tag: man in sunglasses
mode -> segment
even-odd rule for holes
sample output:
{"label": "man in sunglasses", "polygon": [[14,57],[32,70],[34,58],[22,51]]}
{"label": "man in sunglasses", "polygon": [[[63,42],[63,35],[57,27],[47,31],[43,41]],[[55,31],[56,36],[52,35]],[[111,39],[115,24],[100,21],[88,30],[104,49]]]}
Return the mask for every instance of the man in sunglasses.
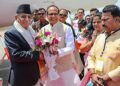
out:
{"label": "man in sunglasses", "polygon": [[75,36],[75,32],[72,26],[71,24],[70,26],[70,24],[66,22],[66,20],[68,16],[68,10],[64,9],[60,9],[59,14],[59,21],[71,27],[73,34],[74,38]]}
{"label": "man in sunglasses", "polygon": [[11,85],[12,86],[40,86],[39,79],[39,68],[37,62],[39,58],[39,52],[34,50],[31,50],[35,47],[35,43],[33,37],[33,31],[31,27],[30,28],[31,18],[31,14],[30,5],[28,4],[21,4],[17,9],[17,10],[14,23],[13,22],[13,26],[11,26],[11,28],[6,31],[4,35],[5,41],[6,46],[8,50],[10,56],[11,68],[9,80],[9,82]]}
{"label": "man in sunglasses", "polygon": [[46,10],[43,8],[39,8],[38,12],[39,20],[39,29],[40,29],[49,23],[48,22],[46,19]]}
{"label": "man in sunglasses", "polygon": [[60,9],[59,14],[59,20],[64,23],[64,21],[65,23],[67,18],[68,12],[66,9]]}
{"label": "man in sunglasses", "polygon": [[[54,68],[55,68],[56,72],[59,74],[59,78],[55,79],[56,80],[51,80],[48,78],[46,85],[47,86],[79,86],[80,84],[80,80],[78,75],[74,69],[73,67],[74,57],[73,50],[74,52],[74,38],[73,36],[71,27],[70,27],[67,25],[58,21],[60,20],[58,19],[59,15],[59,8],[57,6],[53,5],[52,5],[47,8],[47,17],[49,21],[49,24],[45,26],[40,30],[45,31],[49,31],[54,34],[57,34],[59,39],[58,48],[55,50],[57,51],[59,55],[56,58],[55,64],[56,64]],[[74,82],[75,81],[77,82]]]}
{"label": "man in sunglasses", "polygon": [[[59,14],[59,21],[71,27],[74,38],[75,41],[76,34],[75,36],[75,32],[72,26],[73,25],[71,25],[68,23],[66,21],[68,14],[68,10],[64,9],[60,9]],[[77,64],[77,70],[79,75],[80,73],[80,72],[83,66],[81,63],[82,63],[80,58],[79,51],[78,53],[76,49],[75,51],[74,54],[75,55],[75,59]]]}
{"label": "man in sunglasses", "polygon": [[[35,14],[37,15],[32,14],[35,16],[36,20],[37,21],[33,21],[32,24],[33,29],[37,32],[43,27],[49,23],[46,19],[46,10],[43,8],[39,8]],[[34,20],[35,20],[35,19],[34,18]]]}

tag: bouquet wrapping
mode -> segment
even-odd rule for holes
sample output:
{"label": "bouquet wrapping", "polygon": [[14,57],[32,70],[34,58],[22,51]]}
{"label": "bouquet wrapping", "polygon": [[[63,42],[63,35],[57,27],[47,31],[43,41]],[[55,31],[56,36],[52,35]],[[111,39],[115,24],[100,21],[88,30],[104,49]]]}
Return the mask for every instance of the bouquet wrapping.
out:
{"label": "bouquet wrapping", "polygon": [[58,54],[57,50],[58,46],[57,46],[59,42],[59,38],[57,34],[58,33],[54,33],[54,34],[49,31],[43,31],[45,32],[39,31],[36,36],[35,39],[36,46],[35,49],[41,52],[42,55],[40,55],[40,60],[38,61],[40,72],[42,82],[45,82],[46,79],[55,80],[59,78],[59,76],[57,72],[54,68],[56,64],[56,61],[55,63],[57,56],[58,58]]}

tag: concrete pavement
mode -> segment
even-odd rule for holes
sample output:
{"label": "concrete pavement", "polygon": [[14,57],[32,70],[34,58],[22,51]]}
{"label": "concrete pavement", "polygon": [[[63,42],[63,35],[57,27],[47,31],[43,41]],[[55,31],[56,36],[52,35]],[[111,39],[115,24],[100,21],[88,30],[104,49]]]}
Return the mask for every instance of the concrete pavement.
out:
{"label": "concrete pavement", "polygon": [[[9,74],[10,64],[9,60],[6,59],[4,60],[3,61],[0,65],[0,78],[4,79],[3,80],[3,86],[8,86],[8,80]],[[0,36],[1,34],[2,38],[0,38],[0,60],[2,58],[5,52],[4,51],[3,45],[4,45],[3,37],[4,33],[7,29],[9,27],[0,27]],[[7,58],[7,57],[6,56],[6,58]]]}

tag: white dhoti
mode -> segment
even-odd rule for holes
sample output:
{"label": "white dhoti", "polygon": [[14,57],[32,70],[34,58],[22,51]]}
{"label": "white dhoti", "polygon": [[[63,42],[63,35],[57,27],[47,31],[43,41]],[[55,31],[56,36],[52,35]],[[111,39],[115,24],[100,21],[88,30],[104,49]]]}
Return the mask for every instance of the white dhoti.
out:
{"label": "white dhoti", "polygon": [[50,81],[49,79],[47,82],[44,86],[80,86],[80,80],[78,75],[75,71],[74,69],[70,69],[70,70],[63,72],[60,74],[60,78],[59,78],[56,80]]}

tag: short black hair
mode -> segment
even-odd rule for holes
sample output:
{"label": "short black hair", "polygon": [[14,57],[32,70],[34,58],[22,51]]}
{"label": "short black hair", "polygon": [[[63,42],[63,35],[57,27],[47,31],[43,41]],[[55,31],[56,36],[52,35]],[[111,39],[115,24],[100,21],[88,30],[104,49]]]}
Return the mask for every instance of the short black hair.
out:
{"label": "short black hair", "polygon": [[120,17],[120,8],[118,6],[114,5],[108,5],[104,7],[102,12],[105,13],[110,12],[113,17]]}
{"label": "short black hair", "polygon": [[32,12],[32,14],[37,13],[38,13],[38,10],[36,9],[35,8]]}
{"label": "short black hair", "polygon": [[47,10],[47,15],[48,13],[49,8],[53,7],[57,8],[59,14],[59,8],[55,5],[50,5],[49,7],[48,5],[46,12]]}
{"label": "short black hair", "polygon": [[102,12],[98,12],[98,14],[97,12],[95,16],[98,16],[101,20]]}
{"label": "short black hair", "polygon": [[99,17],[100,20],[102,15],[102,14],[103,13],[99,12],[95,14],[95,16],[93,16],[92,21],[93,23],[93,20],[96,16]]}
{"label": "short black hair", "polygon": [[92,8],[91,7],[90,12],[92,11],[96,11],[97,14],[99,11],[97,8]]}
{"label": "short black hair", "polygon": [[77,12],[80,10],[84,11],[83,12],[83,14],[85,10],[82,8],[78,8]]}
{"label": "short black hair", "polygon": [[87,22],[86,21],[82,19],[83,20],[79,20],[78,23],[78,25],[81,25],[86,26],[87,24]]}
{"label": "short black hair", "polygon": [[44,10],[45,13],[47,11],[43,8],[39,8],[38,11]]}
{"label": "short black hair", "polygon": [[68,10],[66,9],[60,9],[59,12],[62,10],[66,11],[66,12],[68,16]]}
{"label": "short black hair", "polygon": [[90,17],[89,13],[88,15],[85,16],[85,18],[86,20],[86,17]]}

